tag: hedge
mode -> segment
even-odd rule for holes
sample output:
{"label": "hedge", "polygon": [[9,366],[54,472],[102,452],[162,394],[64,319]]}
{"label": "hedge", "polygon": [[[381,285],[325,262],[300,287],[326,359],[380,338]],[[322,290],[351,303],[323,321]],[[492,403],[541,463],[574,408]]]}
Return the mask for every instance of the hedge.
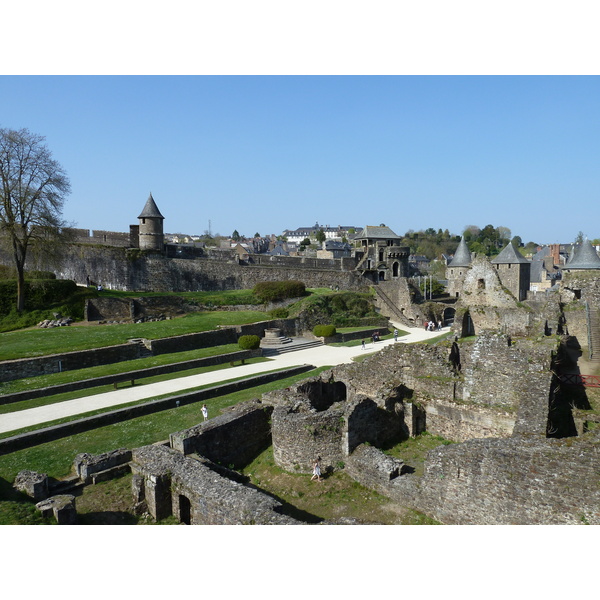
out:
{"label": "hedge", "polygon": [[336,333],[336,327],[332,325],[316,325],[313,330],[313,334],[317,337],[333,337]]}
{"label": "hedge", "polygon": [[306,295],[306,287],[304,283],[300,281],[291,280],[287,281],[272,281],[260,282],[254,286],[253,291],[256,297],[263,302],[274,302],[284,300],[290,298],[294,298],[301,297]]}
{"label": "hedge", "polygon": [[243,350],[249,350],[258,349],[260,346],[260,337],[256,335],[242,335],[238,340],[239,347]]}

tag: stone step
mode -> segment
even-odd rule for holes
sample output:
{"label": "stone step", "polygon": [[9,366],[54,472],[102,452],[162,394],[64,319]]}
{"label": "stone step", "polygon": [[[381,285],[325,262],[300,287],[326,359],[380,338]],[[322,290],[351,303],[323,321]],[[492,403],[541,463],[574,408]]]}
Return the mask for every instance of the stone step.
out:
{"label": "stone step", "polygon": [[263,348],[263,356],[272,356],[295,351],[307,349],[309,348],[323,346],[323,342],[319,340],[313,340],[315,341],[297,342],[293,343],[286,346],[275,348]]}

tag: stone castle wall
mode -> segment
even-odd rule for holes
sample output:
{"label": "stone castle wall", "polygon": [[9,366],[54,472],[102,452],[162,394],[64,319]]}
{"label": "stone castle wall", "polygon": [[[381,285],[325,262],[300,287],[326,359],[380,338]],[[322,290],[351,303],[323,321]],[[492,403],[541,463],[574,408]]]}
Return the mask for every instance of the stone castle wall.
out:
{"label": "stone castle wall", "polygon": [[269,261],[267,266],[243,265],[233,262],[204,258],[188,259],[168,258],[160,254],[137,249],[80,245],[75,244],[64,249],[63,257],[59,264],[47,263],[41,258],[32,268],[55,271],[59,278],[72,280],[83,285],[88,279],[108,289],[131,291],[179,292],[190,291],[214,291],[253,288],[255,284],[264,281],[301,280],[308,287],[337,287],[344,289],[363,291],[367,289],[366,282],[359,273],[347,269],[351,266],[346,259],[314,260],[291,257],[282,257],[286,260]]}

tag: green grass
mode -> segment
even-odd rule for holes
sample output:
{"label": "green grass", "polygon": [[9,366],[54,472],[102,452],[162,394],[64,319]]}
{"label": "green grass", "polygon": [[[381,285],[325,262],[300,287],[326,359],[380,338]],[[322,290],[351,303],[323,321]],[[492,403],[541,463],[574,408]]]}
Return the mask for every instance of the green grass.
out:
{"label": "green grass", "polygon": [[99,294],[101,297],[118,298],[170,297],[179,297],[184,298],[193,303],[216,306],[253,305],[261,305],[260,300],[253,294],[252,290],[240,290],[218,291],[209,292],[205,291],[187,292],[174,292],[170,293],[160,292],[142,292],[109,290],[105,290]]}
{"label": "green grass", "polygon": [[[107,392],[114,391],[114,386],[110,384],[81,390],[76,390],[59,394],[26,400],[16,403],[12,403],[0,406],[0,414],[6,414],[19,411],[58,403],[79,398],[87,397]],[[197,368],[173,373],[169,373],[135,380],[135,386],[145,385],[211,372],[232,369],[236,368],[229,363]],[[246,364],[251,364],[272,361],[268,358],[256,357],[245,361]],[[133,403],[109,408],[103,411],[98,411],[93,414],[148,401],[150,397]],[[8,437],[16,434],[16,432],[0,433],[0,438]],[[191,388],[187,391],[209,387],[216,384],[208,384],[199,388]],[[130,383],[120,383],[119,388],[129,387]],[[41,425],[26,429],[30,431],[42,427]],[[71,418],[51,423],[65,422]],[[46,423],[44,427],[50,425]]]}
{"label": "green grass", "polygon": [[[86,432],[18,451],[7,455],[0,456],[0,481],[12,482],[20,470],[28,469],[47,474],[52,477],[59,478],[69,475],[75,455],[84,452],[98,454],[123,447],[133,448],[168,439],[170,433],[191,427],[201,421],[200,403],[194,403],[153,414],[99,428]],[[249,389],[206,400],[210,416],[216,416],[224,409],[244,401],[259,397],[267,392],[287,387],[298,381],[314,376],[331,367],[323,367],[318,369]],[[4,488],[0,484],[0,492]]]}
{"label": "green grass", "polygon": [[395,458],[403,460],[405,464],[415,469],[415,474],[419,476],[423,475],[424,464],[427,452],[439,446],[454,443],[440,436],[434,435],[427,432],[424,432],[419,435],[408,439],[392,447],[382,450],[387,454]]}
{"label": "green grass", "polygon": [[322,482],[310,481],[311,474],[292,473],[282,469],[275,464],[272,446],[262,453],[241,472],[249,476],[253,484],[275,496],[284,503],[284,512],[290,516],[314,523],[326,520],[333,520],[343,517],[356,519],[359,523],[372,524],[437,524],[437,522],[416,511],[401,508],[382,495],[361,485],[346,474],[343,469],[326,474]]}
{"label": "green grass", "polygon": [[13,381],[0,383],[0,394],[8,394],[31,390],[110,375],[114,375],[131,371],[159,366],[186,362],[197,359],[236,352],[240,350],[238,344],[228,344],[226,345],[203,348],[175,353],[164,354],[143,358],[74,370],[37,376]]}
{"label": "green grass", "polygon": [[189,314],[179,318],[163,321],[132,324],[97,325],[74,326],[49,329],[35,329],[0,333],[0,360],[7,360],[76,351],[127,343],[128,339],[137,338],[157,339],[186,334],[214,330],[222,326],[233,326],[267,320],[268,316],[262,311],[210,311]]}

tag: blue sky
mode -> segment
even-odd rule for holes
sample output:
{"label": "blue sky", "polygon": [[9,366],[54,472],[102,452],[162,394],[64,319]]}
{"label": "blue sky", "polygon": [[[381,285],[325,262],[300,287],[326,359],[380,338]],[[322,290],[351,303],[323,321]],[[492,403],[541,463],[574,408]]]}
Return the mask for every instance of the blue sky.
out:
{"label": "blue sky", "polygon": [[591,238],[600,237],[600,111],[600,79],[596,76],[1,76],[0,81],[0,127],[25,128],[45,136],[47,144],[69,175],[73,190],[65,205],[64,218],[83,228],[125,231],[134,223],[151,191],[164,216],[166,232],[231,234],[235,228],[244,235],[269,234],[308,225],[388,225],[398,234],[431,227],[461,234],[466,225],[503,225],[527,241],[542,243],[571,242],[580,230]]}

